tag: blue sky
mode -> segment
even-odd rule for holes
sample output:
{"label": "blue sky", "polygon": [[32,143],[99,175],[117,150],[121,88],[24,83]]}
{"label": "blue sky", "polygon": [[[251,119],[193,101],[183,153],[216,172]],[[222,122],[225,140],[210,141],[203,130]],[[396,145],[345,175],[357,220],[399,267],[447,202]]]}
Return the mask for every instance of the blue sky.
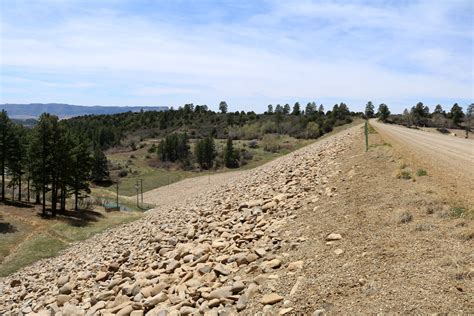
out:
{"label": "blue sky", "polygon": [[226,100],[231,110],[249,110],[264,111],[269,104],[315,101],[328,107],[343,100],[354,110],[362,110],[369,99],[376,104],[387,103],[394,113],[421,101],[430,106],[440,103],[449,109],[455,101],[464,106],[474,101],[474,21],[474,0],[395,1],[199,1],[103,0],[99,1],[51,0],[21,1],[1,0],[0,42],[0,103],[15,103],[50,102],[92,105],[159,105],[178,106],[186,103],[205,104],[216,110],[220,100]]}

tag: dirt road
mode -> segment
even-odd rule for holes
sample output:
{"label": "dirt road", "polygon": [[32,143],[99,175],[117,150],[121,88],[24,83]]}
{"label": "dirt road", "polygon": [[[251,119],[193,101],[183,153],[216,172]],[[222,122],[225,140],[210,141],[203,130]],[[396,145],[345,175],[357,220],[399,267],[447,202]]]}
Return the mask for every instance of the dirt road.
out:
{"label": "dirt road", "polygon": [[438,135],[418,130],[410,129],[401,126],[385,124],[372,120],[371,125],[379,132],[394,141],[403,144],[404,147],[416,153],[424,159],[438,166],[455,172],[461,177],[463,177],[470,181],[474,178],[474,140],[470,139],[464,139],[443,135]]}

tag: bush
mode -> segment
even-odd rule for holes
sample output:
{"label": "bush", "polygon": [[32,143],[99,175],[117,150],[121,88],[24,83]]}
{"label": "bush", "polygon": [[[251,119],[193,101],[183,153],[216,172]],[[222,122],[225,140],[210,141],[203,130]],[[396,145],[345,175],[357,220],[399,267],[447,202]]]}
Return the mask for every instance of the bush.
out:
{"label": "bush", "polygon": [[125,169],[123,169],[119,171],[118,176],[121,177],[126,177],[128,175],[128,171]]}
{"label": "bush", "polygon": [[254,139],[254,140],[249,141],[248,146],[253,149],[258,148],[258,144],[257,140]]}
{"label": "bush", "polygon": [[278,135],[272,134],[265,134],[262,139],[262,145],[264,150],[270,152],[275,153],[279,151],[280,150],[279,139],[280,138]]}
{"label": "bush", "polygon": [[427,176],[427,171],[423,169],[418,169],[417,172],[417,176],[421,177],[422,176]]}
{"label": "bush", "polygon": [[450,212],[451,216],[456,217],[461,217],[465,214],[466,210],[464,207],[456,206],[455,206],[451,208]]}
{"label": "bush", "polygon": [[411,213],[407,211],[403,211],[405,212],[400,213],[399,218],[399,222],[405,224],[411,222],[413,219],[413,217]]}

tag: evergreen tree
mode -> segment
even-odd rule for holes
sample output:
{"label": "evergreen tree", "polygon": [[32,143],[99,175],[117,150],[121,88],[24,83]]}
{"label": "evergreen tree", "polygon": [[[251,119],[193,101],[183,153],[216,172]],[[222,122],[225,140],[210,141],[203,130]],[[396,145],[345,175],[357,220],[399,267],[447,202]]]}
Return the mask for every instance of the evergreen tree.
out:
{"label": "evergreen tree", "polygon": [[382,104],[379,105],[378,111],[377,115],[381,121],[386,122],[390,114],[390,113],[389,109],[387,105],[382,103]]}
{"label": "evergreen tree", "polygon": [[235,168],[239,167],[238,156],[238,152],[234,149],[233,144],[232,138],[228,138],[224,154],[224,163],[227,168]]}
{"label": "evergreen tree", "polygon": [[452,120],[454,124],[454,125],[458,126],[464,116],[464,114],[461,107],[460,107],[456,102],[451,109],[449,115]]}
{"label": "evergreen tree", "polygon": [[310,116],[316,113],[316,104],[313,102],[309,102],[306,106],[305,111],[305,115],[306,115]]}
{"label": "evergreen tree", "polygon": [[321,104],[318,109],[318,111],[320,114],[324,114],[324,108],[323,104]]}
{"label": "evergreen tree", "polygon": [[2,110],[0,113],[0,166],[2,179],[1,196],[1,200],[4,201],[5,199],[5,178],[7,163],[7,159],[10,155],[11,150],[12,148],[11,143],[11,139],[12,135],[11,134],[13,125],[8,116],[6,111]]}
{"label": "evergreen tree", "polygon": [[227,105],[226,101],[221,101],[219,105],[219,109],[223,114],[227,113],[228,109],[228,105]]}
{"label": "evergreen tree", "polygon": [[283,109],[283,113],[284,115],[288,115],[290,112],[290,106],[288,103],[284,105]]}
{"label": "evergreen tree", "polygon": [[81,192],[90,193],[89,182],[91,178],[91,170],[93,163],[93,158],[90,151],[90,147],[85,140],[75,139],[74,147],[71,152],[72,163],[72,167],[73,165],[70,181],[70,186],[73,191],[75,202],[75,210],[78,211],[78,202]]}
{"label": "evergreen tree", "polygon": [[109,172],[107,159],[105,155],[100,148],[96,147],[94,151],[91,175],[93,182],[98,183],[106,182],[110,180],[110,174]]}
{"label": "evergreen tree", "polygon": [[368,101],[368,102],[365,109],[365,116],[368,118],[373,118],[375,113],[374,110],[374,106],[372,102],[370,101]]}
{"label": "evergreen tree", "polygon": [[[10,175],[11,179],[9,186],[17,186],[19,191],[18,196],[18,200],[21,201],[22,197],[22,179],[26,163],[27,150],[27,146],[26,131],[24,127],[20,125],[12,125],[10,136],[10,147],[9,154],[6,161],[6,165]],[[14,199],[14,192],[11,198]]]}
{"label": "evergreen tree", "polygon": [[204,169],[208,169],[212,168],[216,154],[215,146],[213,138],[207,137],[197,142],[195,149],[195,153],[196,159],[200,167]]}
{"label": "evergreen tree", "polygon": [[50,189],[50,185],[52,182],[52,174],[55,167],[53,159],[53,152],[55,149],[52,141],[54,125],[56,125],[58,118],[44,112],[40,117],[33,131],[32,143],[31,148],[32,178],[35,187],[38,193],[41,192],[42,198],[42,211],[44,216],[46,213],[46,194]]}
{"label": "evergreen tree", "polygon": [[267,114],[273,114],[273,105],[271,104],[269,104],[267,110]]}
{"label": "evergreen tree", "polygon": [[445,114],[441,105],[439,103],[437,106],[436,104],[435,111],[434,109],[433,114]]}
{"label": "evergreen tree", "polygon": [[301,111],[299,102],[296,102],[294,105],[293,109],[292,114],[293,115],[297,116],[301,114]]}

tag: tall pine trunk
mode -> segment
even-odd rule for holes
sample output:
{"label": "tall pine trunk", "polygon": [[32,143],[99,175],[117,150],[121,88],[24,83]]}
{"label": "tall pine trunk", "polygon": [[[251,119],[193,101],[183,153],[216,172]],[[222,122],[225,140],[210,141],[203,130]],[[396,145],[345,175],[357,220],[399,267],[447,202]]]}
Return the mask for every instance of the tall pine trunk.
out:
{"label": "tall pine trunk", "polygon": [[75,197],[75,211],[78,211],[78,193],[79,193],[77,189],[76,188],[74,193]]}
{"label": "tall pine trunk", "polygon": [[42,193],[42,211],[43,215],[46,215],[46,186],[47,185],[43,184]]}
{"label": "tall pine trunk", "polygon": [[[2,177],[2,185],[1,200],[4,201],[5,199],[5,156],[5,152],[3,152],[2,155],[1,167]],[[5,141],[4,139],[3,141]]]}
{"label": "tall pine trunk", "polygon": [[30,178],[28,175],[27,182],[27,201],[29,204],[30,200]]}
{"label": "tall pine trunk", "polygon": [[21,201],[22,197],[22,191],[21,193],[22,186],[21,188],[22,183],[21,180],[21,176],[20,174],[19,181],[19,191],[18,200]]}
{"label": "tall pine trunk", "polygon": [[57,190],[55,178],[53,176],[53,181],[51,193],[52,193],[51,204],[52,202],[52,216],[54,217],[56,216],[57,202]]}

